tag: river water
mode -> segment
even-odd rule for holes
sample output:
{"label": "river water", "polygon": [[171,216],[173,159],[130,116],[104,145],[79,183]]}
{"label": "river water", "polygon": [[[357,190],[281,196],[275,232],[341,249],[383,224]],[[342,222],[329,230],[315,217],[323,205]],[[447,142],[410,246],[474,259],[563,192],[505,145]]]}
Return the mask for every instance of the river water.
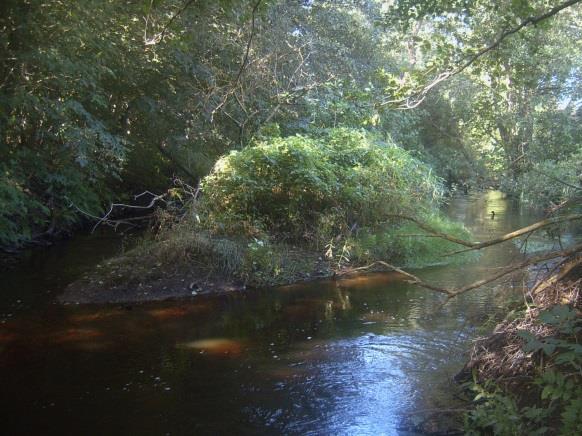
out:
{"label": "river water", "polygon": [[[373,435],[413,434],[410,427],[431,409],[456,407],[454,375],[463,365],[470,342],[479,332],[479,327],[506,303],[509,295],[492,286],[463,295],[443,306],[443,296],[405,283],[391,273],[226,295],[126,306],[114,305],[62,306],[53,301],[64,286],[103,259],[123,249],[124,240],[106,234],[79,237],[46,250],[36,251],[23,262],[0,273],[0,405],[2,434],[130,434],[140,435],[221,434],[300,434]],[[452,199],[447,211],[450,216],[465,223],[477,240],[484,240],[535,221],[536,217],[523,212],[499,192],[491,191]],[[469,283],[520,256],[517,245],[508,243],[488,249],[478,260],[459,266],[440,266],[414,271],[425,279],[448,287]]]}

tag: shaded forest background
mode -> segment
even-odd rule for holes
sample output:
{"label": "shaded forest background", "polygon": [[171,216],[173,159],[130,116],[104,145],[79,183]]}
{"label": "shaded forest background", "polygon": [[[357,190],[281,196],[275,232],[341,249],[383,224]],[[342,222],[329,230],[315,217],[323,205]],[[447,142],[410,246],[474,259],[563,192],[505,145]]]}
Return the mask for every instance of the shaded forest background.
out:
{"label": "shaded forest background", "polygon": [[362,129],[402,147],[424,162],[449,186],[476,187],[493,185],[541,207],[559,208],[579,187],[582,164],[582,55],[582,9],[577,1],[444,1],[426,2],[406,1],[190,0],[105,1],[5,0],[0,8],[0,246],[10,249],[70,231],[91,215],[100,216],[111,201],[132,201],[133,195],[145,191],[164,192],[175,176],[195,186],[225,152],[243,149],[257,140],[301,134],[316,135],[336,127]]}

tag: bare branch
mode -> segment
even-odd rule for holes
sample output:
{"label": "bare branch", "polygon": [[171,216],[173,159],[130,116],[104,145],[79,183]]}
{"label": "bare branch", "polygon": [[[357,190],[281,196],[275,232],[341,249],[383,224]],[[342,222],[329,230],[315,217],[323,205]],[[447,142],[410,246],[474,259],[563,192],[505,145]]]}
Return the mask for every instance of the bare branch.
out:
{"label": "bare branch", "polygon": [[568,249],[548,253],[538,256],[529,258],[519,263],[507,267],[488,277],[471,283],[463,287],[451,288],[440,287],[426,282],[412,274],[388,263],[383,261],[376,261],[369,265],[340,272],[336,276],[340,277],[369,270],[374,267],[380,266],[403,275],[407,278],[407,282],[413,284],[438,292],[446,294],[448,300],[459,295],[478,288],[495,281],[514,272],[521,270],[529,266],[541,263],[552,259],[569,257],[582,251],[582,244],[578,244]]}
{"label": "bare branch", "polygon": [[574,215],[560,216],[539,221],[531,225],[506,234],[500,237],[492,239],[491,240],[479,243],[473,243],[470,248],[461,250],[446,254],[447,256],[473,250],[477,250],[504,242],[549,226],[565,222],[573,221],[582,219],[582,214],[576,214]]}
{"label": "bare branch", "polygon": [[577,256],[573,256],[567,259],[558,265],[560,269],[560,272],[551,276],[551,277],[546,280],[540,281],[537,282],[536,286],[531,290],[531,294],[541,293],[545,289],[555,284],[561,280],[571,272],[575,268],[579,266],[582,262],[582,256],[578,255]]}
{"label": "bare branch", "polygon": [[[82,214],[97,221],[90,232],[94,232],[100,225],[105,224],[114,227],[116,230],[119,225],[127,225],[134,226],[133,222],[140,221],[144,221],[153,218],[153,214],[143,216],[131,217],[119,219],[112,219],[111,217],[114,211],[120,209],[124,209],[145,210],[152,209],[160,202],[166,203],[166,199],[174,195],[175,189],[171,189],[166,192],[158,195],[147,190],[134,196],[134,201],[146,196],[151,196],[150,202],[146,205],[138,205],[118,203],[112,203],[106,213],[100,217],[94,215],[81,209],[71,201],[69,205]],[[199,181],[195,188],[175,176],[172,184],[192,200],[197,200],[201,190]]]}
{"label": "bare branch", "polygon": [[541,263],[553,259],[567,257],[582,251],[582,244],[578,244],[566,250],[552,252],[538,256],[532,257],[518,264],[512,265],[489,277],[472,283],[466,286],[451,290],[452,295],[448,297],[450,298],[454,297],[458,295],[483,286],[516,271],[523,269],[529,266]]}
{"label": "bare branch", "polygon": [[460,73],[470,66],[477,60],[488,52],[498,47],[505,38],[520,31],[520,30],[529,25],[534,25],[557,14],[561,11],[580,2],[581,0],[568,0],[563,3],[558,5],[547,12],[537,17],[529,17],[517,26],[515,28],[502,32],[500,36],[491,44],[485,47],[479,51],[460,66],[451,72],[451,75],[455,75]]}
{"label": "bare branch", "polygon": [[225,94],[221,102],[214,109],[211,114],[211,120],[213,120],[215,113],[226,104],[231,95],[233,95],[238,85],[242,75],[246,67],[247,67],[250,50],[255,33],[255,25],[256,13],[260,4],[263,0],[258,0],[255,4],[252,10],[250,35],[246,46],[246,50],[240,67],[234,81],[230,87],[230,88]]}
{"label": "bare branch", "polygon": [[255,32],[255,16],[259,6],[262,0],[258,0],[255,4],[252,10],[250,35],[247,43],[246,50],[244,57],[234,83],[233,87],[235,87],[239,80],[247,64],[250,50]]}
{"label": "bare branch", "polygon": [[[113,212],[115,208],[141,209],[142,210],[150,209],[159,201],[165,201],[167,193],[159,195],[153,194],[153,196],[149,204],[145,206],[133,205],[124,204],[120,203],[112,203],[107,213],[103,217],[99,218],[96,224],[92,227],[92,232],[94,232],[98,226],[105,222],[109,222],[110,221],[109,217]],[[144,194],[143,193],[133,198],[136,199]]]}
{"label": "bare branch", "polygon": [[369,270],[379,265],[389,270],[394,271],[405,276],[408,280],[409,283],[418,285],[425,288],[451,296],[453,295],[453,291],[445,288],[432,285],[423,281],[423,280],[416,276],[395,266],[383,261],[376,261],[366,266],[360,267],[347,270],[336,273],[336,277],[340,277],[348,275],[355,274]]}
{"label": "bare branch", "polygon": [[417,219],[410,216],[395,214],[397,215],[389,215],[392,217],[407,220],[413,222],[420,228],[435,236],[466,247],[468,248],[444,254],[448,256],[473,250],[477,250],[511,240],[523,235],[531,233],[549,226],[565,222],[573,221],[582,219],[582,214],[578,214],[555,217],[542,220],[530,225],[490,240],[482,242],[475,242],[467,241],[439,231]]}

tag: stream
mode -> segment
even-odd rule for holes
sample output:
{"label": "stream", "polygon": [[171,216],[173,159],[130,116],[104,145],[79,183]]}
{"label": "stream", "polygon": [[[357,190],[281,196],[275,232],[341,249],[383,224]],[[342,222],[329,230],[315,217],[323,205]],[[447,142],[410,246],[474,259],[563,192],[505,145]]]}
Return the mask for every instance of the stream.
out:
{"label": "stream", "polygon": [[[471,340],[487,331],[482,326],[512,298],[521,298],[519,293],[502,292],[493,285],[462,295],[443,306],[444,296],[405,283],[392,273],[366,275],[339,281],[327,281],[182,300],[130,305],[59,305],[54,300],[64,286],[106,258],[122,251],[130,242],[117,235],[106,233],[91,236],[81,235],[47,249],[35,250],[17,265],[0,271],[0,357],[2,434],[100,434],[171,435],[194,434],[413,435],[410,424],[419,420],[427,409],[455,407],[458,388],[451,379],[464,365]],[[473,232],[474,240],[484,240],[536,221],[537,216],[521,209],[498,192],[488,191],[453,198],[447,208],[448,215],[462,222]],[[516,244],[508,243],[485,250],[478,260],[458,266],[437,266],[413,271],[427,281],[446,286],[460,286],[487,275],[521,255]]]}

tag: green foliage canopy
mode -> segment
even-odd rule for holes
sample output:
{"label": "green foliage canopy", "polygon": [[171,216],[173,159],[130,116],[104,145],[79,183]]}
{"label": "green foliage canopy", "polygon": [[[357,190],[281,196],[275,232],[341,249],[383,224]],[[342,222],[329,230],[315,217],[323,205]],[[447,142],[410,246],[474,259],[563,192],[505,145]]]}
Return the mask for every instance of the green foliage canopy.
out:
{"label": "green foliage canopy", "polygon": [[319,231],[325,233],[324,238],[331,236],[326,229],[338,233],[347,233],[356,226],[365,227],[373,226],[389,219],[392,214],[420,213],[437,204],[442,195],[441,180],[434,175],[429,167],[413,157],[404,149],[361,130],[338,128],[328,130],[316,136],[299,135],[263,141],[239,151],[234,151],[219,160],[214,169],[203,181],[205,203],[216,222],[250,223],[252,227],[282,233],[295,240],[317,237]]}

